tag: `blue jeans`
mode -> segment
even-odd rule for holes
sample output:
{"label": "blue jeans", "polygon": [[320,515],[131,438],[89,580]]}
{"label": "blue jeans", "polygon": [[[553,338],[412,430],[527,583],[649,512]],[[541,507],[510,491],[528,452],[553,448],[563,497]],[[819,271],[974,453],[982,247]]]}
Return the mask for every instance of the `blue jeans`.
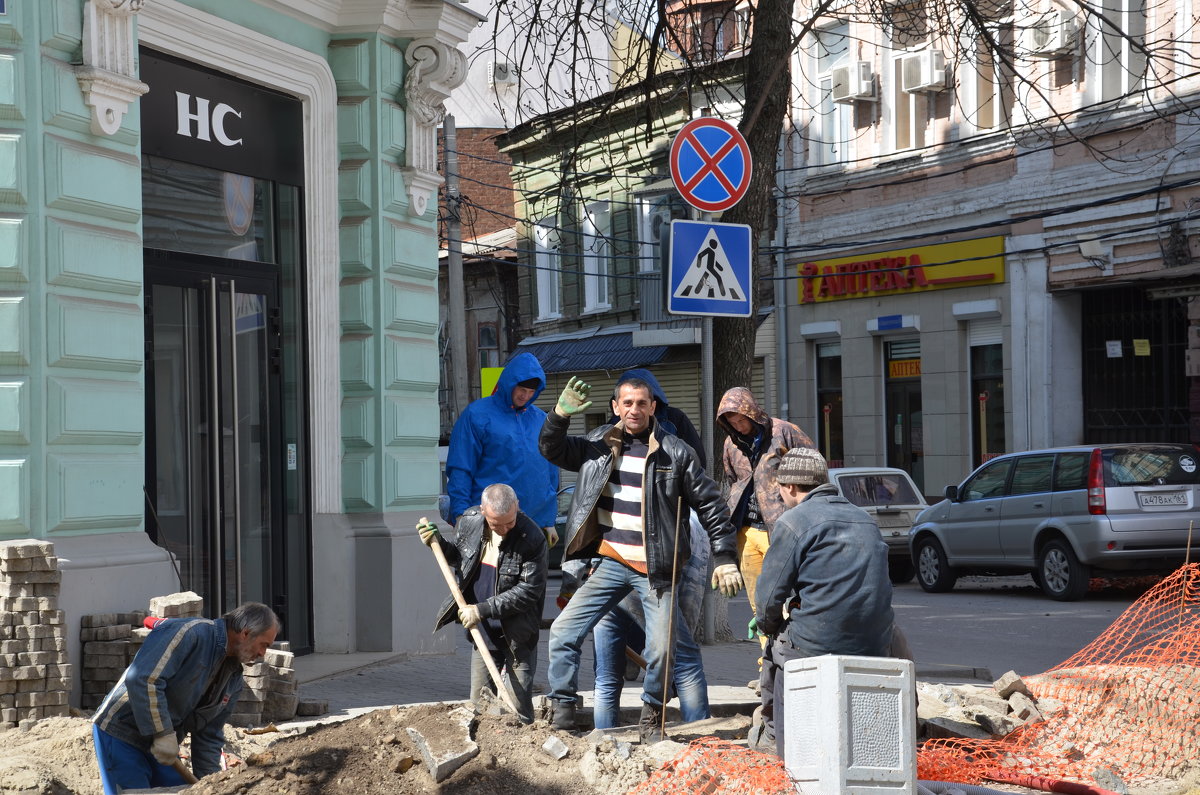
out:
{"label": "blue jeans", "polygon": [[[671,588],[651,589],[647,577],[605,557],[577,591],[550,628],[548,674],[550,699],[561,702],[574,701],[577,691],[582,644],[597,625],[630,591],[638,595],[644,611],[646,640],[644,652],[647,668],[643,686],[643,701],[653,707],[662,708],[667,672],[672,664],[672,657],[678,656],[678,668],[670,673],[685,709],[684,720],[708,718],[707,689],[699,649],[678,612],[675,596]],[[623,650],[618,649],[622,663],[623,670]],[[688,718],[693,712],[700,717]]]}
{"label": "blue jeans", "polygon": [[[595,729],[606,729],[620,726],[619,711],[626,667],[626,647],[640,654],[644,650],[645,634],[640,624],[623,608],[617,607],[602,618],[595,628],[593,634],[595,650],[595,685],[593,718]],[[676,624],[675,666],[672,675],[673,690],[680,694],[680,710],[684,723],[711,718],[707,696],[707,689],[699,647],[692,639],[684,621]],[[686,632],[687,640],[681,638]]]}
{"label": "blue jeans", "polygon": [[187,784],[182,777],[173,767],[158,763],[151,753],[141,750],[94,727],[93,736],[96,754],[106,795],[112,795],[117,791],[129,789],[145,789],[153,787],[169,787]]}

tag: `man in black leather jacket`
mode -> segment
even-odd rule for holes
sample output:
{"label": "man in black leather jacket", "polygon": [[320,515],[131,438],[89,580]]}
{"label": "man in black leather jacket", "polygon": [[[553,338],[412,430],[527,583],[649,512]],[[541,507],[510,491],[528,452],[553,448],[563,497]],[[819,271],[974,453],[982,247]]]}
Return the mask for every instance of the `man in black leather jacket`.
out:
{"label": "man in black leather jacket", "polygon": [[[505,484],[492,484],[483,490],[480,506],[468,509],[458,518],[455,544],[442,539],[434,524],[426,521],[416,526],[424,544],[439,543],[449,563],[454,566],[467,607],[456,612],[453,598],[448,598],[438,610],[435,631],[456,619],[468,630],[478,625],[498,670],[507,669],[507,678],[525,723],[533,722],[532,685],[536,670],[538,637],[545,593],[548,559],[546,538],[538,524],[519,510],[516,493]],[[472,702],[477,700],[481,687],[495,692],[479,648],[473,652],[470,685]]]}
{"label": "man in black leather jacket", "polygon": [[684,622],[679,619],[674,590],[691,553],[688,528],[689,510],[695,510],[711,544],[714,564],[713,587],[732,597],[743,585],[736,564],[736,531],[730,523],[728,509],[715,482],[705,473],[691,447],[659,426],[653,418],[656,405],[650,385],[636,378],[620,383],[612,407],[619,421],[578,437],[567,434],[571,416],[587,410],[590,387],[572,377],[544,424],[538,447],[551,463],[579,473],[564,535],[564,559],[600,558],[600,562],[551,626],[548,673],[553,726],[573,730],[581,646],[600,618],[631,592],[638,594],[646,620],[646,675],[643,686],[643,708],[638,730],[644,742],[661,739],[665,679],[676,643],[694,643]]}

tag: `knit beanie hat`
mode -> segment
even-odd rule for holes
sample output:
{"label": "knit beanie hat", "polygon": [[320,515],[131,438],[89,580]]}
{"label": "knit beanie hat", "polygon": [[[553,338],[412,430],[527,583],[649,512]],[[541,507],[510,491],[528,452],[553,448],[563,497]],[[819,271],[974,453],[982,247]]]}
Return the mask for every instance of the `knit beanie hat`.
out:
{"label": "knit beanie hat", "polygon": [[828,483],[828,470],[826,460],[817,450],[810,448],[793,448],[784,455],[777,469],[776,476],[777,482],[781,484],[795,484],[807,486],[813,486]]}

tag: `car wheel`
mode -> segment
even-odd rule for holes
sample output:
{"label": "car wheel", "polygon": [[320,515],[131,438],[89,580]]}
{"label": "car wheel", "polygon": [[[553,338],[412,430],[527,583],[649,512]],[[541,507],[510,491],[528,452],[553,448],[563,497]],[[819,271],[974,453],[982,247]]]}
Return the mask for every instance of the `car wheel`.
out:
{"label": "car wheel", "polygon": [[950,591],[954,586],[958,575],[948,564],[946,556],[940,543],[933,536],[927,536],[917,541],[915,553],[917,581],[925,591],[933,593]]}
{"label": "car wheel", "polygon": [[1074,601],[1083,597],[1087,591],[1090,577],[1088,567],[1080,563],[1069,543],[1062,539],[1055,538],[1044,544],[1039,556],[1036,580],[1045,594],[1051,598],[1060,601]]}
{"label": "car wheel", "polygon": [[889,579],[894,584],[902,584],[911,581],[915,575],[916,571],[916,567],[910,559],[893,558],[889,560]]}

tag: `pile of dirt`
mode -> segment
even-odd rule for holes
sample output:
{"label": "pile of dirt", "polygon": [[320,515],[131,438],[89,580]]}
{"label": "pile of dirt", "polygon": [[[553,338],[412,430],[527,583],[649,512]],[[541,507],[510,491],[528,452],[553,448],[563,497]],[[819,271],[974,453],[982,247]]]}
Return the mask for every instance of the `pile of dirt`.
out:
{"label": "pile of dirt", "polygon": [[56,717],[37,721],[28,730],[12,729],[0,734],[0,793],[19,793],[23,795],[103,795],[98,769],[93,748],[90,719],[78,717]]}
{"label": "pile of dirt", "polygon": [[[552,729],[543,721],[527,727],[512,717],[483,714],[474,719],[471,734],[480,751],[441,782],[435,782],[409,729],[416,729],[433,745],[454,730],[448,716],[452,707],[443,703],[378,710],[344,722],[316,726],[300,736],[283,737],[260,752],[246,754],[246,763],[209,777],[185,791],[188,795],[235,795],[261,793],[288,793],[294,795],[380,795],[454,791],[468,795],[528,795],[532,793],[625,793],[645,780],[652,771],[684,749],[681,744],[670,742],[646,747],[610,736],[579,736]],[[549,738],[558,738],[568,751],[560,761],[542,748]]]}

